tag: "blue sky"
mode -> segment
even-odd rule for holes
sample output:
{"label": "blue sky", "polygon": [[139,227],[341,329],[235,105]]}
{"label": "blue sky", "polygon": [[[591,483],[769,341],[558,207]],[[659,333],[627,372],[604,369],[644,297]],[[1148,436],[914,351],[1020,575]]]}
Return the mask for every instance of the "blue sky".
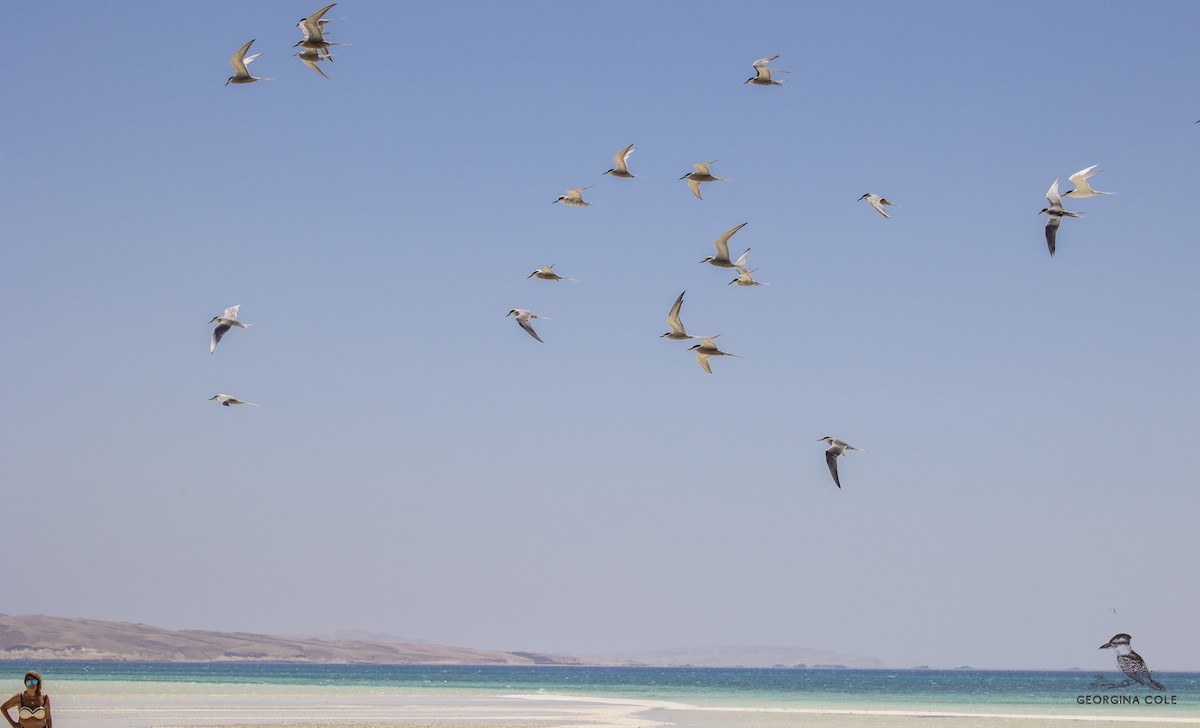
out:
{"label": "blue sky", "polygon": [[[336,54],[324,80],[289,55],[309,6],[284,3],[22,3],[8,8],[9,50],[22,69],[10,75],[0,180],[8,390],[2,441],[10,560],[37,583],[6,597],[4,611],[138,621],[168,627],[299,634],[353,627],[471,647],[592,653],[713,644],[795,645],[871,654],[889,661],[996,667],[1108,667],[1112,656],[1095,647],[1124,630],[1156,669],[1198,668],[1196,482],[1197,250],[1190,220],[1200,104],[1192,52],[1199,9],[1191,3],[805,4],[661,3],[397,4],[344,1],[329,13]],[[1055,260],[1046,255],[1041,210],[1049,183],[1097,163],[1096,187],[1118,195],[1065,202],[1086,216],[1063,221]],[[706,375],[683,343],[660,339],[671,302],[685,288],[684,324],[744,358],[719,358]],[[771,286],[737,288],[729,271],[699,265],[720,233],[748,221],[732,241]],[[252,37],[260,83],[225,87],[231,53]],[[823,460],[824,434],[864,447],[841,462],[842,490],[833,487]],[[245,322],[208,355],[209,319],[236,302]],[[784,88],[744,86],[752,60],[775,53]],[[697,201],[678,177],[710,159],[719,177]],[[632,181],[602,176],[617,149],[633,142]],[[539,345],[503,315],[514,307],[541,313]],[[886,221],[856,199],[868,191],[900,203]],[[589,185],[587,209],[550,204],[567,189]],[[550,263],[578,283],[526,280],[529,271]],[[225,409],[206,399],[224,391],[262,406]]]}

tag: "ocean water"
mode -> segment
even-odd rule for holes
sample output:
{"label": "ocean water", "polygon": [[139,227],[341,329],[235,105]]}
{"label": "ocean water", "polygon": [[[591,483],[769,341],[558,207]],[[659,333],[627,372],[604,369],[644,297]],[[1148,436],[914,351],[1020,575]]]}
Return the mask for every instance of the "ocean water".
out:
{"label": "ocean water", "polygon": [[[14,693],[26,669],[38,669],[45,679],[48,692],[55,696],[85,694],[98,690],[129,695],[149,693],[202,696],[266,693],[283,694],[328,690],[354,694],[406,694],[454,697],[535,696],[596,697],[679,703],[705,708],[826,711],[885,711],[1088,717],[1126,717],[1141,720],[1200,720],[1200,673],[1155,673],[1167,689],[1160,692],[1142,688],[1102,689],[1091,686],[1096,673],[1055,671],[777,669],[538,666],[452,666],[330,665],[279,663],[44,662],[36,664],[1,661],[0,680],[10,674]],[[1103,677],[1116,682],[1116,668]]]}

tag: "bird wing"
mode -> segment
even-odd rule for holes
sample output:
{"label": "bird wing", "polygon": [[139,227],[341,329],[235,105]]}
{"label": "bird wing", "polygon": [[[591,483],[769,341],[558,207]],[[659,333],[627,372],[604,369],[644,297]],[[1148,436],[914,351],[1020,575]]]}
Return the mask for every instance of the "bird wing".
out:
{"label": "bird wing", "polygon": [[700,182],[696,180],[688,178],[688,185],[692,192],[698,199],[702,199],[700,191]]}
{"label": "bird wing", "polygon": [[667,322],[669,327],[673,333],[681,335],[687,335],[680,318],[680,314],[685,292],[684,290],[679,296],[671,308],[668,315]]}
{"label": "bird wing", "polygon": [[700,338],[700,345],[702,348],[706,348],[717,349],[717,347],[714,340],[720,336],[720,333],[711,337],[705,338]]}
{"label": "bird wing", "polygon": [[245,55],[249,48],[255,41],[255,39],[251,39],[237,51],[232,57],[230,62],[237,76],[245,76],[249,75],[246,66],[247,60],[245,60]]}
{"label": "bird wing", "polygon": [[710,175],[709,166],[719,160],[712,160],[705,163],[698,163],[693,165],[697,172],[704,175]]}
{"label": "bird wing", "polygon": [[623,172],[628,172],[627,163],[628,158],[635,150],[634,145],[631,144],[620,151],[613,157],[614,168]]}
{"label": "bird wing", "polygon": [[301,56],[301,59],[304,64],[324,77],[328,79],[328,76],[321,70],[317,64],[317,61],[308,59]]}
{"label": "bird wing", "polygon": [[771,81],[770,69],[765,66],[759,66],[757,61],[755,65],[756,75],[756,80],[761,81]]}
{"label": "bird wing", "polygon": [[578,200],[582,201],[582,191],[590,188],[592,186],[587,186],[587,187],[568,190],[566,195],[569,199]]}
{"label": "bird wing", "polygon": [[1057,215],[1050,215],[1045,227],[1045,236],[1051,258],[1055,255],[1056,245],[1056,234],[1061,221],[1061,217]]}
{"label": "bird wing", "polygon": [[517,320],[520,326],[535,339],[540,342],[544,343],[534,330],[531,324],[527,318],[518,317]]}
{"label": "bird wing", "polygon": [[230,330],[231,326],[227,324],[219,324],[213,331],[210,341],[210,353],[214,352],[215,348],[226,332]]}
{"label": "bird wing", "polygon": [[1092,171],[1099,165],[1093,165],[1070,175],[1069,180],[1073,182],[1078,186],[1082,185],[1086,185],[1085,180],[1093,176],[1102,172],[1103,170]]}
{"label": "bird wing", "polygon": [[890,219],[890,215],[884,208],[880,200],[883,198],[868,197],[867,200],[872,207],[880,214],[884,217]]}
{"label": "bird wing", "polygon": [[838,474],[837,460],[838,452],[834,446],[825,451],[826,460],[829,470],[836,485],[840,490],[840,480]]}
{"label": "bird wing", "polygon": [[1046,197],[1052,208],[1056,206],[1061,208],[1062,203],[1058,188],[1059,178],[1056,178],[1046,193]]}
{"label": "bird wing", "polygon": [[240,307],[240,304],[227,308],[224,313],[223,318],[232,319],[236,321]]}
{"label": "bird wing", "polygon": [[739,258],[733,263],[734,267],[741,271],[746,269],[746,259],[751,248],[747,248]]}
{"label": "bird wing", "polygon": [[729,242],[732,236],[749,223],[744,222],[720,235],[713,243],[720,257],[726,260],[729,258]]}
{"label": "bird wing", "polygon": [[779,55],[778,54],[763,58],[757,60],[753,62],[753,67],[757,68],[764,67],[771,61],[779,57]]}
{"label": "bird wing", "polygon": [[709,361],[709,355],[697,351],[696,358],[698,363],[707,373],[712,374],[712,372]]}
{"label": "bird wing", "polygon": [[315,12],[300,22],[302,30],[306,33],[306,39],[322,39],[323,29],[321,19],[324,13],[338,3],[334,2]]}

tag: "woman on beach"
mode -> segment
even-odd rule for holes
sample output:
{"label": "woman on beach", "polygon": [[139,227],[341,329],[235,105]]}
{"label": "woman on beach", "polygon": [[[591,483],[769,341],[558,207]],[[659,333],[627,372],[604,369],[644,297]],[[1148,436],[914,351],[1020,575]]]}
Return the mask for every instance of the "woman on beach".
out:
{"label": "woman on beach", "polygon": [[[8,699],[0,706],[0,710],[8,723],[14,728],[52,728],[51,708],[49,696],[42,693],[42,680],[40,674],[35,671],[31,671],[25,674],[25,690]],[[14,707],[18,708],[18,717],[15,721],[9,713]]]}

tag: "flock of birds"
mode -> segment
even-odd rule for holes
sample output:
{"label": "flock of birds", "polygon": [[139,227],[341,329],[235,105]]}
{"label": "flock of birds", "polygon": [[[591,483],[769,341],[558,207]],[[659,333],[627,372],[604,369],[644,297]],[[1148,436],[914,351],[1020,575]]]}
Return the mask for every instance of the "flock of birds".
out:
{"label": "flock of birds", "polygon": [[[1083,213],[1064,209],[1061,198],[1084,198],[1113,194],[1093,189],[1088,180],[1101,172],[1094,164],[1068,177],[1076,188],[1060,195],[1057,177],[1045,195],[1049,204],[1038,213],[1048,215],[1045,236],[1051,257],[1055,256],[1057,231],[1064,217],[1080,217]],[[330,42],[325,36],[325,25],[332,21],[323,16],[338,3],[331,3],[297,22],[303,37],[293,46],[303,49],[294,54],[310,68],[328,79],[317,63],[332,60],[330,46],[346,44]],[[676,298],[667,315],[668,332],[659,337],[678,341],[697,340],[688,350],[693,352],[700,367],[709,374],[713,373],[710,362],[713,357],[741,357],[720,349],[714,341],[721,335],[695,336],[687,333],[681,319],[685,290]],[[755,280],[753,274],[759,269],[748,267],[749,247],[735,260],[728,251],[731,238],[749,223],[744,222],[718,236],[714,242],[716,253],[699,261],[717,267],[735,270],[738,275],[727,284],[743,287],[755,287],[768,284]],[[230,62],[235,71],[226,84],[246,84],[266,79],[252,76],[246,66],[261,54],[246,55],[255,40],[250,40],[235,53]],[[710,167],[718,160],[693,164],[693,170],[680,177],[697,199],[702,200],[701,184],[730,180],[713,175]],[[835,485],[841,489],[837,460],[849,451],[863,451],[842,440],[827,436],[818,440],[828,445],[825,454],[827,465]],[[772,78],[772,73],[789,73],[768,65],[780,56],[774,55],[753,61],[754,74],[743,83],[761,86],[783,86],[783,81]],[[210,353],[214,352],[219,341],[232,328],[245,328],[250,325],[237,320],[239,306],[235,305],[209,322],[217,324],[210,341]],[[637,179],[629,168],[629,158],[637,148],[632,143],[614,154],[612,166],[602,174],[623,179]],[[539,343],[545,343],[533,326],[533,320],[550,320],[527,309],[513,308],[508,313],[527,334]],[[587,207],[593,205],[582,197],[591,185],[568,190],[552,202],[571,207]],[[892,218],[886,207],[898,207],[895,203],[878,194],[867,193],[858,198],[886,219]],[[573,279],[557,274],[552,264],[533,271],[526,277],[555,282]],[[253,404],[227,394],[218,394],[210,398],[222,405]]]}
{"label": "flock of birds", "polygon": [[[331,46],[348,44],[329,41],[325,37],[325,26],[333,19],[324,19],[324,14],[338,3],[331,3],[297,22],[304,37],[293,46],[303,48],[294,54],[307,66],[322,76],[328,78],[317,64],[323,61],[332,61]],[[272,79],[254,76],[248,72],[248,65],[262,54],[246,55],[255,39],[251,39],[234,53],[230,62],[235,74],[228,78],[226,84],[245,84]]]}

